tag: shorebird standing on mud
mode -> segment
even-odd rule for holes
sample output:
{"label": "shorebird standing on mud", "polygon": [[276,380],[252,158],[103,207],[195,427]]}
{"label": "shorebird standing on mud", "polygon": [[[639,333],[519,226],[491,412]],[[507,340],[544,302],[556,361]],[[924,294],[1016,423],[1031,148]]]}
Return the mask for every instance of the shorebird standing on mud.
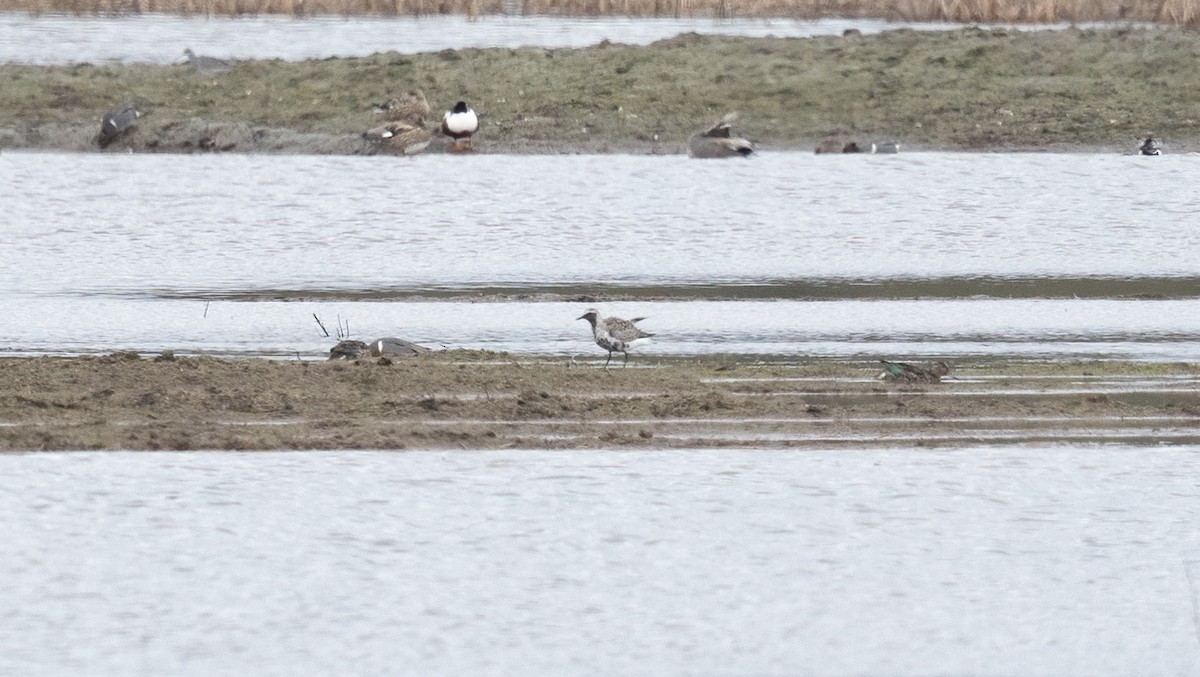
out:
{"label": "shorebird standing on mud", "polygon": [[600,347],[608,351],[608,358],[605,363],[605,369],[608,368],[613,352],[620,352],[624,353],[624,366],[628,363],[628,349],[648,339],[654,335],[639,328],[634,324],[647,318],[640,317],[627,320],[615,317],[600,317],[598,311],[594,309],[590,309],[577,319],[587,319],[591,325],[595,342]]}
{"label": "shorebird standing on mud", "polygon": [[466,102],[458,101],[452,110],[445,113],[442,122],[442,130],[445,135],[450,136],[453,140],[450,150],[452,152],[462,152],[474,150],[471,136],[480,129],[478,117],[473,109],[468,108]]}

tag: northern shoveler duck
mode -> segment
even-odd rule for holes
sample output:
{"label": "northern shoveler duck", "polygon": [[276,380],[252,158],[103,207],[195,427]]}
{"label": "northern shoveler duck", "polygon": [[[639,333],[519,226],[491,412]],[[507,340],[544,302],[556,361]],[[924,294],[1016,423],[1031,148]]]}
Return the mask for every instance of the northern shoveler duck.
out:
{"label": "northern shoveler duck", "polygon": [[838,154],[843,153],[844,147],[843,143],[835,139],[828,139],[819,143],[814,150],[815,154]]}
{"label": "northern shoveler duck", "polygon": [[97,141],[102,148],[106,147],[131,129],[136,121],[143,114],[133,105],[121,105],[104,114]]}
{"label": "northern shoveler duck", "polygon": [[373,105],[374,110],[382,115],[386,121],[419,122],[423,126],[431,113],[431,109],[425,96],[421,90],[410,90],[402,96],[389,99],[383,103]]}
{"label": "northern shoveler duck", "polygon": [[198,56],[190,48],[184,49],[184,54],[190,64],[197,73],[204,75],[208,75],[228,72],[234,68],[233,64],[227,61],[213,57],[203,56]]}
{"label": "northern shoveler duck", "polygon": [[877,154],[895,154],[899,152],[900,148],[900,144],[894,141],[883,141],[872,144],[872,148],[871,152]]}
{"label": "northern shoveler duck", "polygon": [[885,366],[878,378],[893,381],[939,383],[942,377],[950,373],[950,367],[946,362],[942,361],[933,362],[927,365],[916,365],[908,363],[879,360]]}
{"label": "northern shoveler duck", "polygon": [[458,101],[452,110],[445,112],[442,121],[442,132],[453,139],[450,152],[461,152],[469,150],[474,150],[472,136],[479,130],[479,120],[474,110],[468,107],[464,101]]}
{"label": "northern shoveler duck", "polygon": [[1158,156],[1162,154],[1161,149],[1157,141],[1152,137],[1148,136],[1138,147],[1139,155]]}
{"label": "northern shoveler duck", "polygon": [[863,152],[859,145],[855,141],[851,141],[846,144],[842,149],[842,153],[850,154]]}
{"label": "northern shoveler duck", "polygon": [[654,335],[639,328],[634,324],[647,318],[640,317],[627,320],[615,317],[601,317],[596,309],[590,309],[577,320],[588,320],[592,328],[594,340],[598,346],[608,351],[608,356],[604,369],[608,368],[613,352],[620,352],[624,353],[624,365],[628,364],[628,350]]}
{"label": "northern shoveler duck", "polygon": [[432,133],[424,126],[423,121],[419,123],[396,121],[369,130],[363,134],[363,138],[372,144],[389,151],[406,155],[414,155],[423,151],[431,141]]}
{"label": "northern shoveler duck", "polygon": [[691,158],[704,159],[736,157],[745,157],[751,155],[755,150],[753,144],[747,139],[731,136],[732,123],[737,119],[737,113],[729,113],[723,117],[721,121],[703,132],[697,132],[688,138],[688,153]]}

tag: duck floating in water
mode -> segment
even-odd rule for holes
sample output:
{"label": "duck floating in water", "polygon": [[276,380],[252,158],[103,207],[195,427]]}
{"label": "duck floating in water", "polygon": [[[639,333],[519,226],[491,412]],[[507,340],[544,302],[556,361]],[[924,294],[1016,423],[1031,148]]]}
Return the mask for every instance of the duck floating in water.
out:
{"label": "duck floating in water", "polygon": [[885,360],[879,360],[885,367],[879,376],[881,380],[914,382],[939,383],[942,377],[950,373],[950,366],[944,361],[933,362],[926,365],[917,365],[901,362],[892,362]]}
{"label": "duck floating in water", "polygon": [[1147,136],[1138,147],[1139,155],[1158,156],[1162,154],[1161,149],[1157,141],[1152,137]]}
{"label": "duck floating in water", "polygon": [[875,154],[895,154],[899,152],[900,148],[900,143],[893,141],[883,141],[871,144],[871,152]]}
{"label": "duck floating in water", "polygon": [[614,352],[622,352],[624,356],[624,366],[628,364],[628,349],[642,343],[654,335],[639,328],[634,324],[647,318],[639,317],[628,320],[615,317],[601,317],[596,309],[590,309],[577,320],[588,320],[592,328],[594,340],[598,346],[608,351],[608,358],[605,363],[606,370]]}
{"label": "duck floating in water", "polygon": [[209,75],[222,73],[230,71],[234,68],[233,64],[227,61],[213,57],[196,55],[190,48],[184,49],[184,55],[190,64],[196,72],[202,75]]}
{"label": "duck floating in water", "polygon": [[458,101],[452,109],[444,114],[442,121],[442,132],[453,139],[450,151],[455,152],[474,151],[472,136],[479,130],[479,120],[477,114],[462,101]]}
{"label": "duck floating in water", "polygon": [[123,105],[116,107],[104,114],[99,134],[97,140],[101,148],[105,148],[118,138],[126,134],[134,125],[137,120],[143,114],[133,105]]}
{"label": "duck floating in water", "polygon": [[732,123],[737,119],[737,113],[729,113],[723,117],[721,121],[705,131],[693,134],[688,140],[688,153],[690,157],[698,159],[706,159],[736,157],[747,157],[755,151],[753,144],[747,139],[731,136]]}

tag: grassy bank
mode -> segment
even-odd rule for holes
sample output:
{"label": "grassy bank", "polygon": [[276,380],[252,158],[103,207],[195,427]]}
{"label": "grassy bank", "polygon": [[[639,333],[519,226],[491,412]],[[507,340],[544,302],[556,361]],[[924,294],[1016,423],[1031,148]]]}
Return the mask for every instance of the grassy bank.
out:
{"label": "grassy bank", "polygon": [[575,361],[447,351],[397,361],[316,362],[191,358],[149,359],[126,353],[94,358],[0,358],[0,450],[177,449],[500,448],[504,447],[591,448],[886,446],[1088,442],[1200,443],[1200,395],[1191,381],[1197,373],[1193,365],[1105,363],[958,362],[944,383],[886,383],[875,379],[878,363],[826,360],[766,364],[733,356],[685,359],[637,359],[630,368],[600,369],[601,360]]}
{"label": "grassy bank", "polygon": [[688,135],[733,109],[742,112],[737,131],[768,149],[807,149],[827,137],[865,141],[894,137],[910,149],[1090,149],[1130,151],[1139,135],[1165,138],[1170,153],[1200,146],[1200,70],[1200,35],[1180,30],[1070,30],[1050,32],[962,30],[932,33],[898,30],[879,35],[801,39],[758,39],[688,35],[643,47],[604,45],[583,49],[472,49],[413,55],[386,53],[363,58],[239,62],[233,72],[212,76],[195,75],[186,65],[0,66],[0,148],[93,150],[101,114],[118,103],[133,102],[149,111],[129,136],[113,144],[108,150],[189,152],[204,149],[256,152],[354,153],[366,150],[360,133],[377,123],[370,104],[415,87],[425,91],[437,112],[465,98],[484,118],[477,146],[484,152],[595,152],[678,153]]}

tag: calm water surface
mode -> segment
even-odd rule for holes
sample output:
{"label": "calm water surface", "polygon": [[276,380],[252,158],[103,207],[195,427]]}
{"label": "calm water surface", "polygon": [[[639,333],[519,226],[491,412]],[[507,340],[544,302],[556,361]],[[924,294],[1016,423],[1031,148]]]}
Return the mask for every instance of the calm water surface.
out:
{"label": "calm water surface", "polygon": [[[415,302],[431,294],[555,289],[580,296],[617,290],[681,299],[605,304],[602,312],[648,316],[661,354],[720,352],[847,355],[910,354],[1093,355],[1139,359],[1200,359],[1200,232],[1195,228],[1200,201],[1192,187],[1197,156],[1162,156],[911,153],[893,156],[831,157],[769,151],[746,162],[699,162],[679,156],[429,156],[407,159],[373,157],[81,155],[6,153],[0,157],[0,223],[7,243],[0,250],[0,347],[17,354],[94,352],[125,348],[246,354],[319,355],[329,347],[312,317],[315,312],[332,328],[340,318],[361,339],[396,334],[438,345],[561,354],[593,351],[579,316],[590,303],[462,303],[462,296]],[[872,291],[871,284],[924,283],[919,298]],[[1067,285],[1044,299],[1028,281]],[[979,277],[995,281],[985,298],[970,290]],[[704,301],[683,300],[699,288]]]}
{"label": "calm water surface", "polygon": [[147,14],[122,17],[81,17],[0,12],[0,61],[48,65],[108,61],[167,63],[178,61],[188,45],[201,54],[236,59],[299,59],[360,56],[389,51],[416,53],[448,49],[534,46],[551,48],[591,46],[605,40],[628,44],[645,44],[687,32],[749,36],[802,37],[839,34],[852,27],[867,34],[897,27],[944,30],[956,24],[896,24],[875,20],[822,19],[818,21],[687,18],[564,18],[540,16],[486,16],[472,22],[464,17],[434,16],[420,18],[318,17],[299,20],[279,17],[207,18]]}
{"label": "calm water surface", "polygon": [[415,674],[590,674],[1185,675],[1200,672],[1196,582],[1200,580],[1200,449],[1034,448],[943,451],[758,451],[410,453],[386,452],[212,454],[104,453],[7,455],[0,458],[0,600],[0,672],[7,675]]}

